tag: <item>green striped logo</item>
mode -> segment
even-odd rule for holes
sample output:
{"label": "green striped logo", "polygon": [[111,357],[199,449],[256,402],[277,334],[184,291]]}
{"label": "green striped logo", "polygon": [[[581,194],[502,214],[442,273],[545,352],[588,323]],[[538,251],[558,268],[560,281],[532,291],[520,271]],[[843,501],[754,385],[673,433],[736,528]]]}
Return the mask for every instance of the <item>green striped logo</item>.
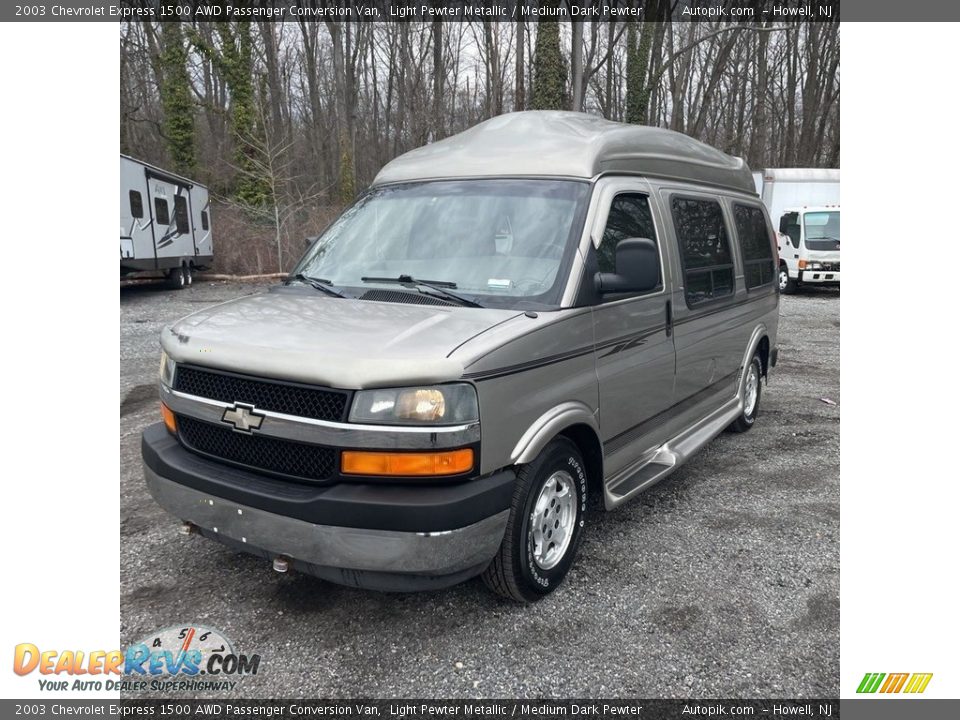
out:
{"label": "green striped logo", "polygon": [[871,673],[867,672],[855,692],[864,694],[879,693],[884,694],[899,693],[916,694],[923,693],[932,678],[933,673]]}

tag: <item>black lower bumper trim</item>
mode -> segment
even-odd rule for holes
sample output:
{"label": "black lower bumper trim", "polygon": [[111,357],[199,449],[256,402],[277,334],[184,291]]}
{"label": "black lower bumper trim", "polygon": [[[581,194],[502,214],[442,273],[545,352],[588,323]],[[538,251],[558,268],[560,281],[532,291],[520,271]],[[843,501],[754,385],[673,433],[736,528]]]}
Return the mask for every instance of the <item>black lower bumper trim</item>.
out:
{"label": "black lower bumper trim", "polygon": [[147,428],[143,433],[141,446],[144,463],[161,477],[194,489],[241,504],[316,524],[369,529],[414,532],[436,532],[466,527],[509,508],[515,483],[513,470],[504,470],[485,477],[454,483],[439,481],[437,485],[404,485],[343,482],[332,486],[315,487],[267,477],[200,457],[187,451],[158,423]]}

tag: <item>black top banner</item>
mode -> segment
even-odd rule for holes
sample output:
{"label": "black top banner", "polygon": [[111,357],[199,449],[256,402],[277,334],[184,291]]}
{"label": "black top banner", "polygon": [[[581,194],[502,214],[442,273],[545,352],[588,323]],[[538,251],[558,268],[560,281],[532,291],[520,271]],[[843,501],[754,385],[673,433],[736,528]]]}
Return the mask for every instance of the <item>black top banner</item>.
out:
{"label": "black top banner", "polygon": [[[716,21],[773,24],[840,21],[840,0],[226,0],[118,0],[114,2],[99,0],[37,0],[24,4],[0,6],[0,21],[120,21],[129,20],[200,22],[233,21],[344,21],[367,22],[439,21],[444,22],[494,21],[659,21],[687,22]],[[859,1],[875,12],[882,9],[884,0],[845,0],[845,5]]]}

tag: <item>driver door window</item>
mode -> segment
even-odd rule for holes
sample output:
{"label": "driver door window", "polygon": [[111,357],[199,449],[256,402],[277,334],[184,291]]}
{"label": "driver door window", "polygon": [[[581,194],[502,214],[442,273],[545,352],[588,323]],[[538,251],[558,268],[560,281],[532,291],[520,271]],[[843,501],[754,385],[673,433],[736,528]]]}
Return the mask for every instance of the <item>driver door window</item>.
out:
{"label": "driver door window", "polygon": [[[656,234],[648,196],[636,193],[623,193],[615,196],[611,204],[606,224],[597,252],[598,267],[601,272],[615,273],[615,257],[617,244],[622,240],[630,238],[646,238],[656,242]],[[659,290],[662,285],[662,277],[655,290]]]}

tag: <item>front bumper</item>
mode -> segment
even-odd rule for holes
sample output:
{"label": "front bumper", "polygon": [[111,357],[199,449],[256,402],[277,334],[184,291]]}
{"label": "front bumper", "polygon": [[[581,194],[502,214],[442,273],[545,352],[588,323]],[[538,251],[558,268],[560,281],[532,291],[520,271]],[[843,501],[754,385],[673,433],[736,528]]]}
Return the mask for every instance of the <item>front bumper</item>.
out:
{"label": "front bumper", "polygon": [[840,284],[840,271],[814,270],[805,270],[799,271],[799,281],[805,284]]}
{"label": "front bumper", "polygon": [[341,484],[314,487],[270,478],[226,466],[189,453],[159,424],[147,428],[142,439],[145,480],[152,497],[170,514],[199,528],[202,534],[237,549],[267,558],[283,557],[296,569],[345,585],[392,591],[429,589],[453,585],[481,572],[497,552],[504,534],[515,477],[512,470],[452,485]]}

